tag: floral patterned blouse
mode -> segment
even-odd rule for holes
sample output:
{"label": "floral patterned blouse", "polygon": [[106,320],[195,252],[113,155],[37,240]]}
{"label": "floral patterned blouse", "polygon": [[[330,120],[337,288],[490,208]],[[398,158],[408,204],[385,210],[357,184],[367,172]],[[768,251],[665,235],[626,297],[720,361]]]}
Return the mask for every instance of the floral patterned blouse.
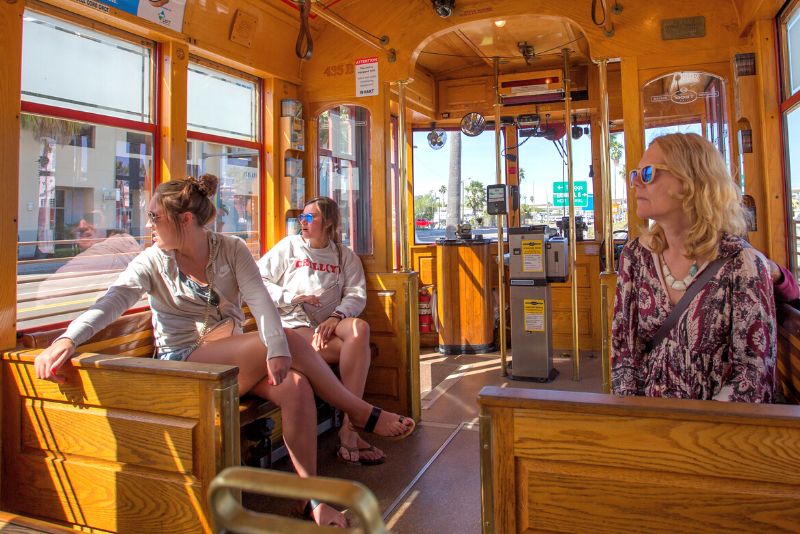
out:
{"label": "floral patterned blouse", "polygon": [[731,258],[694,298],[667,336],[647,354],[645,346],[666,319],[672,308],[657,255],[638,239],[627,244],[620,257],[612,333],[612,389],[615,394],[694,399],[710,399],[749,402],[773,402],[775,389],[776,341],[775,307],[768,263],[758,251],[744,247],[741,238],[723,234],[719,247],[719,256]]}

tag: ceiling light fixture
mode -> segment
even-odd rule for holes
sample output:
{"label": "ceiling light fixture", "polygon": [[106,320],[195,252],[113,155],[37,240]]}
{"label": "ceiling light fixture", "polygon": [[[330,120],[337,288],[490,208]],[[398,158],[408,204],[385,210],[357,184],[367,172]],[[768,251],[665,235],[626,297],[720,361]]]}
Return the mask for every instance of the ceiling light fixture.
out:
{"label": "ceiling light fixture", "polygon": [[505,26],[506,24],[506,20],[495,20],[494,23],[495,26],[499,28],[501,28]]}

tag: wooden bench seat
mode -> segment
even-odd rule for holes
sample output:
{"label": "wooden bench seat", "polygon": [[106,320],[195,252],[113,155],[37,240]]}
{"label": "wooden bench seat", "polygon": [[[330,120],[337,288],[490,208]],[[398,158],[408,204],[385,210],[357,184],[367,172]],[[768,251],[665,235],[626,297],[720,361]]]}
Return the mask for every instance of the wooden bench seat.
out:
{"label": "wooden bench seat", "polygon": [[[278,420],[274,432],[280,432],[278,406],[253,395],[238,399],[237,368],[225,365],[152,360],[153,342],[150,311],[124,315],[77,349],[78,355],[62,368],[67,381],[62,385],[36,379],[33,364],[36,355],[63,333],[63,329],[24,334],[16,350],[2,353],[3,455],[2,497],[4,510],[74,527],[126,532],[194,532],[211,530],[206,493],[212,478],[224,468],[240,465],[240,427],[270,416]],[[244,325],[247,330],[256,327],[251,317]]]}
{"label": "wooden bench seat", "polygon": [[[102,352],[103,354],[138,357],[151,357],[154,350],[154,344],[150,311],[143,311],[122,316],[105,329],[94,336],[84,344],[76,348],[76,353],[95,352]],[[245,426],[259,419],[272,415],[279,407],[270,401],[251,395],[244,395],[239,401],[240,426]],[[64,328],[22,334],[20,348],[33,349],[42,349],[47,347],[58,337],[64,333]],[[255,322],[248,311],[243,327],[246,332],[255,329]],[[272,439],[279,439],[281,435],[273,435]]]}
{"label": "wooden bench seat", "polygon": [[800,519],[800,406],[767,405],[647,398],[625,398],[599,394],[486,387],[480,392],[481,461],[483,532],[511,533],[537,531],[566,532],[696,532],[701,531],[796,532]]}

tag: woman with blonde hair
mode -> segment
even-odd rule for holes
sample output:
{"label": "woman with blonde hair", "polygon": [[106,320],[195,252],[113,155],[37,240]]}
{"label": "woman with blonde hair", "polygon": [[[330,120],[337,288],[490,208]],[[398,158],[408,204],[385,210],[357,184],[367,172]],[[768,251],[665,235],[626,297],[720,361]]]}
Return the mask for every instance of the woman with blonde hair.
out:
{"label": "woman with blonde hair", "polygon": [[776,336],[775,308],[768,260],[739,237],[746,233],[746,222],[738,192],[721,155],[712,144],[697,134],[671,134],[656,138],[643,155],[639,168],[630,172],[630,184],[636,199],[636,215],[653,222],[643,235],[627,244],[620,257],[612,336],[612,389],[615,394],[754,402],[773,402],[775,390]]}
{"label": "woman with blonde hair", "polygon": [[[351,420],[368,430],[387,437],[403,438],[414,429],[414,421],[369,405],[344,387],[328,366],[303,337],[291,330],[284,331],[274,304],[262,282],[257,265],[245,242],[239,238],[216,233],[206,227],[214,218],[216,210],[211,199],[216,193],[219,178],[207,173],[198,179],[190,177],[161,184],[149,204],[147,214],[154,244],[139,254],[99,300],[70,324],[66,331],[35,359],[37,378],[64,382],[59,370],[73,356],[75,349],[120,316],[146,293],[151,307],[157,358],[165,360],[226,364],[239,367],[238,382],[240,395],[249,392],[281,405],[284,440],[298,474],[304,476],[316,475],[316,410],[312,388],[324,399],[347,413]],[[317,523],[345,526],[345,516],[325,504],[311,501],[307,509]],[[244,315],[240,304],[243,296],[258,325],[258,332],[240,333]]]}
{"label": "woman with blonde hair", "polygon": [[[317,197],[307,201],[299,218],[302,234],[285,237],[258,261],[263,280],[278,308],[284,327],[291,328],[309,342],[329,364],[338,364],[342,381],[349,391],[361,398],[363,394],[370,364],[369,325],[358,317],[364,310],[366,303],[366,282],[360,258],[350,249],[341,244],[340,214],[338,204],[330,197]],[[350,464],[375,465],[385,462],[384,453],[361,438],[353,429],[346,415],[340,433],[336,454],[339,459]]]}

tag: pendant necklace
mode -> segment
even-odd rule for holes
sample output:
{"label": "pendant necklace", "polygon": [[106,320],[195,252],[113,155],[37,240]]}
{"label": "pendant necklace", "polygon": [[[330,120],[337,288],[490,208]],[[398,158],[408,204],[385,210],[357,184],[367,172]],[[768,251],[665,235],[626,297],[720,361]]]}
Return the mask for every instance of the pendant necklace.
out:
{"label": "pendant necklace", "polygon": [[679,291],[685,291],[697,273],[698,269],[697,263],[695,262],[691,265],[687,276],[681,280],[677,280],[673,277],[669,268],[662,254],[660,257],[665,283],[674,290]]}

